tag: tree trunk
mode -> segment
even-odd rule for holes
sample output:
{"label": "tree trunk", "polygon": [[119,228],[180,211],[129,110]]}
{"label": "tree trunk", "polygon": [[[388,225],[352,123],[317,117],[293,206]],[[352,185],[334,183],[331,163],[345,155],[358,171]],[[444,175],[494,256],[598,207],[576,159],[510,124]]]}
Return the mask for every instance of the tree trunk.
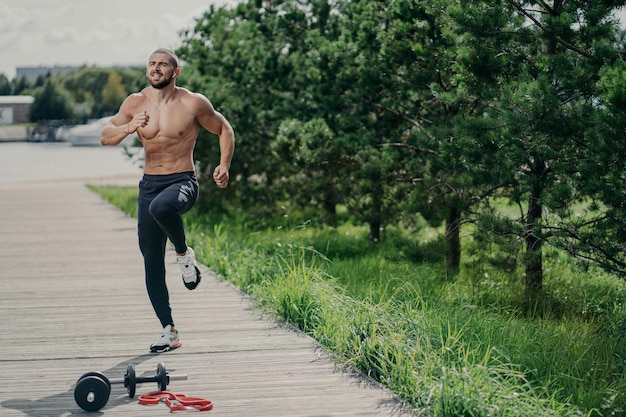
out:
{"label": "tree trunk", "polygon": [[380,230],[381,224],[379,220],[369,221],[370,232],[369,230],[369,240],[375,242],[379,242],[380,240]]}
{"label": "tree trunk", "polygon": [[333,192],[332,194],[328,194],[324,195],[324,198],[322,202],[322,206],[324,210],[324,214],[323,217],[326,223],[331,226],[335,227],[338,223],[336,207],[337,203],[337,199],[335,197]]}
{"label": "tree trunk", "polygon": [[382,209],[383,203],[382,192],[382,187],[378,187],[380,188],[373,191],[372,196],[372,205],[370,219],[368,223],[370,227],[369,236],[370,241],[376,242],[380,242],[381,237],[381,233],[380,231],[382,223]]}
{"label": "tree trunk", "polygon": [[527,222],[525,226],[526,255],[525,282],[525,291],[528,296],[536,295],[542,288],[542,250],[543,240],[541,237],[541,229],[542,207],[540,200],[541,191],[542,189],[540,183],[534,183],[531,188],[531,193],[527,215]]}
{"label": "tree trunk", "polygon": [[460,226],[461,216],[460,211],[456,202],[452,202],[449,207],[446,218],[445,231],[446,255],[446,272],[449,276],[454,275],[457,273],[460,266],[461,248],[460,237]]}

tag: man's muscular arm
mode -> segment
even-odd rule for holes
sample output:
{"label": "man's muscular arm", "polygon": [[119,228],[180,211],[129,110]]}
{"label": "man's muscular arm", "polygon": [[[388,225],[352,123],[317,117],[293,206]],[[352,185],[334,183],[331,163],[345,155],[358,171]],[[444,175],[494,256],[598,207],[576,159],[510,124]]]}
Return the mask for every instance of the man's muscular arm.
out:
{"label": "man's muscular arm", "polygon": [[101,144],[105,146],[115,146],[122,142],[128,135],[134,133],[138,127],[146,127],[149,118],[146,112],[136,114],[131,117],[130,109],[134,97],[131,95],[123,102],[117,114],[106,124],[101,133],[100,138]]}
{"label": "man's muscular arm", "polygon": [[235,143],[234,131],[231,125],[223,115],[215,110],[209,100],[204,96],[196,93],[198,112],[196,113],[198,122],[207,130],[212,133],[218,135],[219,139],[220,153],[220,163],[215,169],[213,175],[214,180],[219,188],[224,188],[228,185],[229,179],[229,171],[232,159],[234,153]]}

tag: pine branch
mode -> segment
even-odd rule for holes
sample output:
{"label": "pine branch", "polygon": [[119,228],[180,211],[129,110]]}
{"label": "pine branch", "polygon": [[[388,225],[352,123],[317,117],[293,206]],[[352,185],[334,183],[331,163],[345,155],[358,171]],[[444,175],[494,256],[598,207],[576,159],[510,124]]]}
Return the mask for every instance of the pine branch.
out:
{"label": "pine branch", "polygon": [[[508,0],[509,3],[517,10],[529,19],[543,31],[545,32],[545,29],[541,22],[525,10],[522,5],[514,0]],[[593,58],[593,55],[574,45],[564,40],[558,36],[554,36],[553,39],[564,46],[568,49],[573,51],[587,58]],[[551,9],[542,1],[542,2],[549,12]]]}

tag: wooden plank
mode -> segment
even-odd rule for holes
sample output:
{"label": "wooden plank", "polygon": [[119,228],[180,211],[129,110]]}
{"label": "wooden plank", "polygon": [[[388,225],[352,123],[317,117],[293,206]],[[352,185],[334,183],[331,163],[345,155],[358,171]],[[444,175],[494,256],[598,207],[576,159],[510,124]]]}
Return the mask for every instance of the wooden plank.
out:
{"label": "wooden plank", "polygon": [[[0,415],[50,417],[83,414],[73,400],[73,387],[78,377],[87,371],[101,371],[111,378],[122,378],[129,363],[135,364],[138,374],[154,375],[158,362],[164,362],[171,374],[187,374],[188,380],[171,382],[169,390],[209,399],[214,402],[213,416],[301,417],[306,416],[410,416],[412,412],[387,390],[350,371],[340,370],[314,340],[290,327],[262,316],[245,295],[202,265],[203,281],[198,290],[190,291],[183,287],[171,249],[167,255],[168,282],[174,315],[183,341],[183,347],[167,354],[150,354],[147,347],[159,335],[160,327],[145,293],[142,261],[137,245],[135,220],[129,218],[88,190],[82,181],[0,183],[0,320],[3,324],[0,334],[0,370],[3,379],[0,385]],[[165,405],[143,406],[128,397],[122,385],[114,385],[109,402],[99,414],[109,416],[163,416],[171,414]],[[154,391],[157,384],[143,384],[137,387],[137,395]]]}

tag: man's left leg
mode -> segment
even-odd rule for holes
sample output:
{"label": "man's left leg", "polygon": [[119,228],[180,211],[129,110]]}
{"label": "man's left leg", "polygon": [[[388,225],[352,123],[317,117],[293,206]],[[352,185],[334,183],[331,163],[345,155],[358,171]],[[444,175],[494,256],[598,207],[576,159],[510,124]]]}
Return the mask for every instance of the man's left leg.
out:
{"label": "man's left leg", "polygon": [[187,246],[182,214],[190,210],[198,199],[198,183],[194,173],[184,173],[174,176],[175,182],[160,193],[150,204],[150,213],[173,244],[177,255],[177,261],[182,273],[184,285],[191,290],[195,289],[201,280],[201,274],[197,265],[194,250]]}

